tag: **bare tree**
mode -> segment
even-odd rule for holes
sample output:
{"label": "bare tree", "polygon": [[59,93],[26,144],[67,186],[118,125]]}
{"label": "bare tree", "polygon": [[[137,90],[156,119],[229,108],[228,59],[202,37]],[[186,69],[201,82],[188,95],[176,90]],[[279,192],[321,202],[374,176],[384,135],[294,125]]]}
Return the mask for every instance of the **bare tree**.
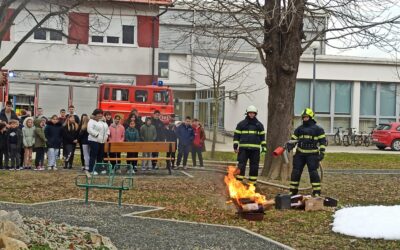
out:
{"label": "bare tree", "polygon": [[208,89],[212,90],[213,108],[211,114],[213,122],[212,125],[212,140],[211,157],[215,157],[215,147],[217,142],[217,138],[219,125],[219,113],[221,102],[229,97],[229,92],[239,95],[247,95],[264,88],[245,81],[249,75],[249,69],[253,63],[257,62],[255,57],[248,58],[244,64],[235,62],[231,59],[241,56],[239,52],[244,42],[237,39],[218,37],[211,37],[190,31],[188,36],[192,36],[192,42],[191,46],[195,47],[192,57],[192,64],[195,64],[190,69],[183,67],[184,71],[180,73],[190,77],[201,89]]}
{"label": "bare tree", "polygon": [[222,33],[222,37],[242,39],[252,46],[257,52],[266,72],[265,83],[269,87],[268,98],[268,119],[267,140],[268,154],[265,161],[263,175],[275,179],[289,179],[279,160],[272,158],[272,152],[276,147],[284,144],[290,137],[294,112],[294,99],[296,79],[301,55],[315,42],[326,43],[337,48],[349,48],[373,45],[389,49],[393,48],[395,40],[399,38],[399,26],[400,16],[390,10],[398,4],[395,0],[318,0],[309,1],[303,0],[217,0],[211,1],[189,0],[179,0],[176,5],[182,4],[187,8],[196,9],[201,17],[196,28],[203,27],[202,31],[207,32],[211,35],[220,37],[219,30],[232,31],[228,33]]}
{"label": "bare tree", "polygon": [[[52,18],[57,17],[62,25],[66,19],[69,12],[73,9],[87,1],[85,0],[73,0],[69,1],[55,0],[50,0],[42,1],[43,13],[45,14],[38,15],[30,10],[29,4],[34,1],[28,0],[3,0],[0,6],[0,49],[2,42],[19,15],[28,13],[27,16],[33,20],[34,24],[22,37],[4,57],[0,59],[0,69],[6,65],[17,52],[20,47],[39,29],[59,33],[60,35],[68,37],[69,36],[60,29],[48,28],[43,25]],[[11,7],[13,8],[13,12],[8,12]]]}

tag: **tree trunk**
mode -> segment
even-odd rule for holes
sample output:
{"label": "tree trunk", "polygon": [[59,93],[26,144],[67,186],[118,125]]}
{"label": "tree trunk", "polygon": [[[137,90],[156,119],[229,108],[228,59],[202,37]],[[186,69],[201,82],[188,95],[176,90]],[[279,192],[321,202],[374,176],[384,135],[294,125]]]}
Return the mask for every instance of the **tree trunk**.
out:
{"label": "tree trunk", "polygon": [[218,124],[219,99],[219,95],[215,93],[216,96],[214,98],[214,106],[215,110],[213,110],[213,117],[214,121],[213,126],[212,145],[211,152],[211,158],[214,158],[215,154],[215,149],[217,140]]}
{"label": "tree trunk", "polygon": [[271,85],[269,89],[268,104],[268,118],[267,141],[267,145],[268,151],[266,156],[262,175],[271,179],[288,180],[290,173],[288,170],[288,165],[282,163],[281,157],[273,158],[272,153],[277,147],[282,146],[290,139],[292,128],[294,94],[295,90],[295,76],[284,75],[278,78],[281,80],[277,83]]}
{"label": "tree trunk", "polygon": [[[268,152],[266,156],[262,175],[266,176],[271,179],[288,180],[290,172],[280,158],[273,158],[272,153],[278,146],[283,146],[290,138],[292,132],[294,111],[294,100],[296,80],[300,58],[302,52],[301,43],[304,36],[303,31],[303,23],[305,0],[297,0],[293,2],[295,13],[290,13],[284,16],[281,15],[280,1],[267,1],[265,6],[267,10],[275,13],[270,20],[265,19],[264,26],[265,30],[271,31],[264,34],[263,46],[262,50],[265,60],[264,65],[267,72],[266,83],[269,87],[268,102],[267,146]],[[286,22],[281,22],[283,17]]]}

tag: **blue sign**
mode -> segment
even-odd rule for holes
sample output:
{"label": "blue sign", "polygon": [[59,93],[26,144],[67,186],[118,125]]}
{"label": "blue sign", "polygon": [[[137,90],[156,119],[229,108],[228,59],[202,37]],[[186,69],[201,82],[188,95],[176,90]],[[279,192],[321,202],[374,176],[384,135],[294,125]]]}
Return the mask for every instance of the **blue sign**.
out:
{"label": "blue sign", "polygon": [[158,81],[158,86],[163,86],[163,81],[159,80],[161,81]]}

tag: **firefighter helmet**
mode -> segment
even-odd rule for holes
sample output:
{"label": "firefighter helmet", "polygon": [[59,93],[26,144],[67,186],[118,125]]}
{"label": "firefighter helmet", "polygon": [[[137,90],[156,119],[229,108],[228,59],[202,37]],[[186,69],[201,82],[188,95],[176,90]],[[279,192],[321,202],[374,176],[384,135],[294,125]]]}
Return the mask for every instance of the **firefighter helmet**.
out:
{"label": "firefighter helmet", "polygon": [[311,108],[307,108],[303,110],[301,114],[302,117],[307,116],[311,117],[310,118],[310,119],[314,119],[314,113],[312,109]]}
{"label": "firefighter helmet", "polygon": [[254,105],[250,105],[246,110],[246,114],[249,113],[256,113],[257,115],[258,111],[257,109]]}

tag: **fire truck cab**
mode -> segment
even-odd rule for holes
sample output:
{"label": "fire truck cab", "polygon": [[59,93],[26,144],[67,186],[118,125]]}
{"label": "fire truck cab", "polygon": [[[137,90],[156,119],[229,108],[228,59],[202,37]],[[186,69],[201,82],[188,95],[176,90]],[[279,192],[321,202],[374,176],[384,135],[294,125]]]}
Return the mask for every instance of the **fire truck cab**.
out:
{"label": "fire truck cab", "polygon": [[125,120],[133,109],[138,110],[139,115],[143,117],[153,116],[154,111],[159,110],[161,114],[160,118],[164,123],[168,123],[171,116],[174,112],[173,93],[169,87],[157,86],[134,86],[118,84],[109,84],[105,83],[100,85],[98,101],[98,108],[99,108],[105,111],[110,111],[113,116],[118,114]]}

